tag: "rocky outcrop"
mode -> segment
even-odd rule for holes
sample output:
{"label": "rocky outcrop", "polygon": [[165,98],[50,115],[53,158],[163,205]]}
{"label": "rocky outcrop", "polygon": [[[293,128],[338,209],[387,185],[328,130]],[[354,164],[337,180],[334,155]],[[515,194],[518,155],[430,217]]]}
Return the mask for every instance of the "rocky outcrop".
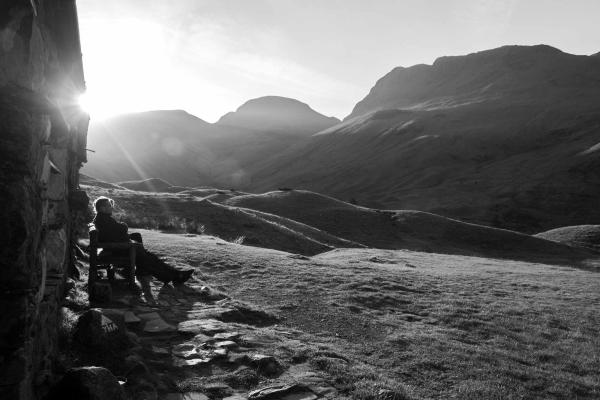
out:
{"label": "rocky outcrop", "polygon": [[70,246],[76,209],[88,206],[85,193],[78,191],[78,169],[85,160],[86,134],[89,117],[77,108],[77,96],[84,91],[84,84],[75,0],[50,0],[42,2],[19,0],[4,0],[0,6],[0,184],[3,189],[0,196],[0,306],[3,311],[0,317],[0,399],[38,399],[52,380],[52,364],[56,354],[59,301],[63,293],[67,273],[72,264]]}

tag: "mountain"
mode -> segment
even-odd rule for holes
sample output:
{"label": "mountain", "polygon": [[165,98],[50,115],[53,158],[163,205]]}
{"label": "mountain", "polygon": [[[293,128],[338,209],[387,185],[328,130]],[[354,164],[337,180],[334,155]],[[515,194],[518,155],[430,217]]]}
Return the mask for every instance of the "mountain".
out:
{"label": "mountain", "polygon": [[576,93],[578,98],[596,98],[600,87],[598,63],[593,57],[571,55],[546,45],[536,46],[506,46],[463,56],[443,57],[439,58],[431,65],[418,65],[408,68],[398,67],[380,79],[365,98],[358,103],[346,120],[373,111],[388,109],[402,109],[423,110],[446,109],[466,105],[492,101],[517,101],[521,103],[537,103],[559,101],[563,104],[575,100],[564,95]]}
{"label": "mountain", "polygon": [[81,171],[86,174],[107,182],[113,182],[140,180],[152,178],[160,178],[174,184],[198,186],[212,181],[208,168],[215,158],[208,145],[218,140],[219,133],[208,123],[181,110],[172,111],[155,111],[123,115],[104,121],[91,121],[88,136],[88,147],[95,152],[88,155],[88,162]]}
{"label": "mountain", "polygon": [[281,133],[309,135],[330,127],[340,122],[337,118],[325,116],[315,111],[306,104],[294,99],[276,96],[266,96],[247,101],[234,112],[227,113],[218,120],[217,124],[223,126],[232,126],[255,130],[277,132]]}
{"label": "mountain", "polygon": [[318,114],[299,101],[277,97],[267,97],[251,100],[232,113],[225,115],[215,124],[209,124],[182,111],[161,111],[121,116],[103,124],[91,123],[88,147],[96,151],[82,172],[108,182],[135,181],[158,177],[176,186],[212,186],[264,192],[283,187],[310,190],[373,208],[419,210],[480,224],[532,233],[562,226],[600,224],[600,208],[596,206],[600,191],[600,57],[571,55],[549,46],[508,46],[462,56],[441,57],[432,64],[396,68],[378,81],[368,94],[341,123]]}
{"label": "mountain", "polygon": [[235,112],[226,114],[215,124],[211,124],[180,110],[153,111],[123,115],[104,121],[91,121],[88,138],[88,147],[94,151],[88,157],[89,161],[83,168],[84,173],[107,182],[140,181],[156,178],[164,180],[175,186],[189,186],[244,187],[250,184],[255,164],[263,161],[302,141],[308,136],[339,122],[336,118],[328,118],[314,111],[307,105],[296,100],[281,97],[269,96],[248,101]]}
{"label": "mountain", "polygon": [[282,186],[315,191],[370,207],[421,210],[478,223],[528,232],[538,232],[559,226],[600,223],[600,211],[596,201],[600,195],[600,58],[570,55],[548,46],[508,46],[465,56],[439,58],[434,64],[395,69],[381,79],[343,122],[319,133],[306,142],[263,162],[254,174],[253,191],[268,191]]}

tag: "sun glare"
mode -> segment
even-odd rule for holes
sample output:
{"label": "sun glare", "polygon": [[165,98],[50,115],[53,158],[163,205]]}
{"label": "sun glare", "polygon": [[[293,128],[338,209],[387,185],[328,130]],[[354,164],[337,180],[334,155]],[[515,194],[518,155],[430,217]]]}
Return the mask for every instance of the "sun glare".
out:
{"label": "sun glare", "polygon": [[80,95],[77,102],[78,102],[79,107],[88,114],[92,114],[95,108],[93,104],[88,93],[87,92]]}

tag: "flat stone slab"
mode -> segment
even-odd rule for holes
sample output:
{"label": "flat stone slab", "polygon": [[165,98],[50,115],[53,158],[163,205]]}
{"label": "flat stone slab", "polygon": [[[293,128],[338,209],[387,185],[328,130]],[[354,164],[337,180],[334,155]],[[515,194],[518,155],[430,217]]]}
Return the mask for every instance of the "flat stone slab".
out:
{"label": "flat stone slab", "polygon": [[201,393],[197,392],[189,392],[183,394],[182,400],[209,400],[209,397]]}
{"label": "flat stone slab", "polygon": [[241,334],[238,332],[223,332],[215,334],[213,338],[217,340],[232,340],[240,336]]}
{"label": "flat stone slab", "polygon": [[196,335],[195,335],[191,341],[195,342],[193,343],[201,344],[214,341],[216,337],[212,337],[201,333]]}
{"label": "flat stone slab", "polygon": [[189,333],[196,334],[200,333],[211,334],[227,331],[229,327],[228,325],[222,322],[215,319],[194,319],[185,321],[178,324],[178,331],[182,333]]}
{"label": "flat stone slab", "polygon": [[172,354],[178,357],[185,358],[199,358],[193,356],[198,355],[196,346],[193,344],[188,343],[184,343],[173,347],[172,352]]}
{"label": "flat stone slab", "polygon": [[213,359],[212,357],[206,358],[199,358],[185,359],[177,357],[173,357],[173,365],[176,367],[192,367],[196,365],[209,363]]}
{"label": "flat stone slab", "polygon": [[309,387],[312,392],[319,396],[323,396],[329,394],[333,394],[337,392],[337,391],[334,387],[330,386],[322,386],[310,385]]}
{"label": "flat stone slab", "polygon": [[284,400],[314,400],[318,398],[318,396],[313,393],[307,392],[305,393],[294,393],[286,395],[280,399]]}
{"label": "flat stone slab", "polygon": [[138,317],[143,320],[146,321],[157,319],[162,317],[156,312],[150,312],[148,313],[144,313],[138,314]]}
{"label": "flat stone slab", "polygon": [[187,317],[191,319],[218,318],[229,313],[235,312],[235,310],[230,308],[215,307],[207,308],[205,306],[200,309],[193,309],[192,311],[188,312]]}
{"label": "flat stone slab", "polygon": [[248,354],[242,353],[235,353],[233,354],[229,354],[228,361],[231,363],[237,364],[241,364],[249,360]]}
{"label": "flat stone slab", "polygon": [[256,390],[249,393],[249,400],[314,400],[319,397],[316,395],[307,388],[301,385],[295,384],[290,385],[276,385]]}
{"label": "flat stone slab", "polygon": [[146,322],[144,326],[144,332],[149,333],[157,333],[172,332],[176,330],[174,326],[167,323],[159,317],[159,318],[151,320]]}
{"label": "flat stone slab", "polygon": [[209,397],[208,397],[202,393],[196,392],[189,392],[187,393],[172,393],[166,394],[165,400],[209,400]]}
{"label": "flat stone slab", "polygon": [[130,323],[137,323],[143,320],[141,319],[134,314],[134,313],[130,311],[126,311],[123,315],[125,323],[129,324]]}
{"label": "flat stone slab", "polygon": [[122,309],[108,308],[100,308],[103,314],[110,315],[108,314],[124,315],[126,311]]}
{"label": "flat stone slab", "polygon": [[151,348],[152,352],[156,354],[169,354],[169,352],[166,348],[155,346],[153,345]]}
{"label": "flat stone slab", "polygon": [[222,348],[214,350],[214,355],[222,357],[227,356],[228,352],[228,349]]}
{"label": "flat stone slab", "polygon": [[215,348],[216,347],[229,349],[230,348],[234,348],[238,346],[236,342],[229,340],[225,340],[227,341],[219,341],[214,343]]}

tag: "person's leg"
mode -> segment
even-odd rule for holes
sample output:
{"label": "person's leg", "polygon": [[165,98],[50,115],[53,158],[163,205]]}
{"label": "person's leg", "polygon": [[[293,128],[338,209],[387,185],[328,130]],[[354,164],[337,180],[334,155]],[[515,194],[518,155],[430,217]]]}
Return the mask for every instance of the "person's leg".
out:
{"label": "person's leg", "polygon": [[182,271],[168,264],[152,253],[144,249],[142,256],[142,267],[146,272],[151,274],[159,280],[165,283],[173,282],[174,283],[182,283],[188,280],[192,274],[193,270]]}
{"label": "person's leg", "polygon": [[160,281],[167,283],[173,279],[173,275],[171,272],[170,267],[161,260],[155,255],[140,247],[137,250],[136,254],[137,264],[137,268],[139,271],[138,276],[151,275]]}
{"label": "person's leg", "polygon": [[152,276],[150,275],[138,275],[137,277],[141,285],[144,297],[148,303],[148,304],[152,305],[156,305],[156,301],[153,296],[150,285],[151,279],[152,281]]}

